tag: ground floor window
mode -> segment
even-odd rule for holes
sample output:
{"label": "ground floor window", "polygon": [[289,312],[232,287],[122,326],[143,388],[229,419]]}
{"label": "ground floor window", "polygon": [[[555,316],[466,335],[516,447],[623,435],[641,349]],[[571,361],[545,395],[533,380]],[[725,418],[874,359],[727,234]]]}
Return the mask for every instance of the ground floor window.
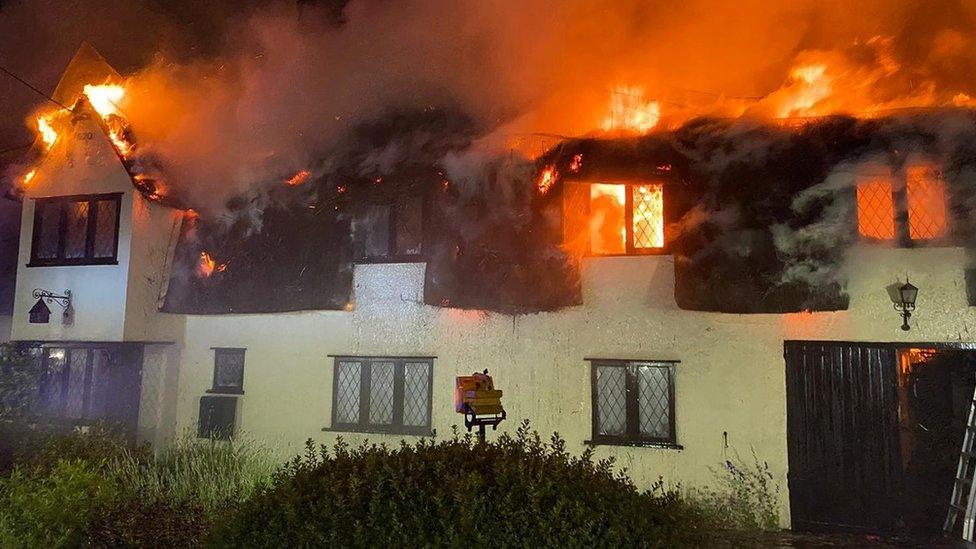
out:
{"label": "ground floor window", "polygon": [[388,357],[362,357],[336,356],[334,365],[332,411],[332,430],[410,434],[429,434],[431,429],[432,358]]}
{"label": "ground floor window", "polygon": [[663,361],[641,361],[593,359],[591,363],[592,407],[592,443],[634,445],[651,444],[676,446],[675,425],[674,382],[675,362]]}
{"label": "ground floor window", "polygon": [[113,364],[118,358],[110,347],[48,347],[43,349],[41,357],[41,374],[39,382],[39,390],[38,411],[42,416],[84,422],[105,419],[107,415],[107,402],[113,396],[106,392],[111,384]]}

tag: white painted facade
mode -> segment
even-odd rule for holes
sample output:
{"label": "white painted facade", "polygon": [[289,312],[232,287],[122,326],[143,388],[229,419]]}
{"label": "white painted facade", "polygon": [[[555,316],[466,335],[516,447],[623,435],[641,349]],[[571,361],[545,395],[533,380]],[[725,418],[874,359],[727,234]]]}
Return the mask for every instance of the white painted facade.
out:
{"label": "white painted facade", "polygon": [[[76,126],[76,138],[60,143],[47,154],[24,201],[12,340],[57,342],[143,342],[144,346],[139,431],[143,438],[160,444],[183,431],[196,429],[200,397],[213,385],[214,347],[247,348],[238,430],[279,447],[283,456],[299,452],[307,439],[330,443],[340,434],[347,440],[399,441],[400,436],[323,432],[332,422],[333,355],[433,356],[432,428],[443,437],[463,421],[453,408],[454,378],[487,368],[505,394],[503,401],[509,416],[501,429],[513,429],[525,418],[541,433],[559,432],[577,452],[591,436],[591,383],[589,358],[675,360],[676,437],[680,448],[598,446],[597,457],[615,456],[640,486],[648,486],[659,477],[688,486],[710,482],[713,468],[736,453],[749,460],[752,449],[773,468],[783,488],[783,516],[788,521],[786,490],[787,454],[784,343],[785,339],[890,342],[976,342],[976,315],[967,302],[964,272],[968,258],[963,248],[896,248],[856,246],[848,254],[850,309],[842,312],[744,315],[679,310],[674,300],[674,264],[672,256],[586,258],[582,268],[583,304],[554,312],[513,316],[447,309],[423,304],[424,264],[356,265],[353,308],[347,311],[311,311],[280,314],[196,316],[159,313],[158,309],[181,218],[180,212],[149,202],[135,189],[109,142],[90,120]],[[117,266],[29,267],[34,198],[107,192],[123,192]],[[75,323],[63,326],[55,306],[50,324],[30,324],[27,320],[34,288],[73,291]],[[886,288],[907,276],[921,289],[911,331],[903,332]]]}

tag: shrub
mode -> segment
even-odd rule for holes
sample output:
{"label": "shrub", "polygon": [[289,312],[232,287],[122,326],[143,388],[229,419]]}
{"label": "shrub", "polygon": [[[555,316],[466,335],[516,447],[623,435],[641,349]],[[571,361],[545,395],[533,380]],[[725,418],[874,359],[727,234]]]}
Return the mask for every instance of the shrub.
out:
{"label": "shrub", "polygon": [[152,460],[146,460],[138,454],[126,454],[119,462],[116,473],[125,485],[145,499],[175,505],[198,504],[209,514],[245,500],[261,485],[269,482],[276,465],[268,450],[254,441],[240,438],[228,441],[203,440],[187,435]]}
{"label": "shrub", "polygon": [[0,547],[70,547],[79,545],[84,538],[92,518],[115,502],[120,489],[114,478],[105,474],[91,463],[78,459],[58,461],[48,469],[36,468],[16,468],[7,479],[0,479]]}
{"label": "shrub", "polygon": [[38,387],[41,371],[40,363],[32,352],[32,347],[25,344],[8,343],[0,345],[0,418],[7,419],[29,415],[34,409],[38,393]]}
{"label": "shrub", "polygon": [[201,505],[191,502],[169,502],[157,500],[150,500],[140,497],[130,497],[107,509],[94,519],[88,530],[86,544],[95,547],[195,547],[201,545],[212,525],[212,518],[206,513]]}
{"label": "shrub", "polygon": [[323,446],[317,450],[309,440],[306,452],[275,473],[272,485],[259,490],[234,517],[219,526],[210,539],[213,544],[231,546],[516,546],[539,545],[568,546],[674,546],[691,541],[695,530],[691,510],[680,503],[675,492],[653,491],[640,492],[622,472],[615,472],[612,460],[593,461],[590,450],[575,458],[566,451],[565,442],[556,435],[547,443],[530,433],[526,421],[513,437],[505,434],[495,442],[475,443],[470,435],[439,442],[423,440],[412,446],[403,443],[395,449],[365,443],[354,450],[339,439],[331,451]]}
{"label": "shrub", "polygon": [[717,483],[717,488],[700,488],[690,491],[688,499],[699,511],[711,528],[729,530],[773,530],[779,528],[779,500],[780,484],[771,472],[767,462],[760,460],[753,451],[753,463],[749,466],[736,456],[735,461],[727,460],[720,470],[713,470]]}

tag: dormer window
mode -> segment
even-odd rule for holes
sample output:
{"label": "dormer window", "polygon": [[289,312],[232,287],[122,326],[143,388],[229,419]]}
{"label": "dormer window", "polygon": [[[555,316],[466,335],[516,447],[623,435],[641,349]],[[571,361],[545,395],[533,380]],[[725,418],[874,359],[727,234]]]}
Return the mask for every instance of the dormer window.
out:
{"label": "dormer window", "polygon": [[876,241],[897,241],[901,243],[935,240],[945,236],[948,228],[948,217],[945,182],[940,173],[928,166],[916,166],[906,169],[903,183],[892,177],[864,178],[858,181],[856,194],[858,234],[864,239]]}
{"label": "dormer window", "polygon": [[122,193],[71,196],[37,199],[35,203],[30,266],[100,265],[117,263],[119,224],[119,215]]}
{"label": "dormer window", "polygon": [[384,204],[371,204],[364,207],[353,220],[352,226],[354,254],[357,261],[367,263],[392,262],[415,262],[421,260],[423,249],[423,197],[406,197],[396,202]]}
{"label": "dormer window", "polygon": [[664,253],[666,242],[664,209],[665,205],[664,184],[652,182],[594,182],[590,183],[566,182],[564,189],[564,239],[567,246],[579,255],[636,255]]}

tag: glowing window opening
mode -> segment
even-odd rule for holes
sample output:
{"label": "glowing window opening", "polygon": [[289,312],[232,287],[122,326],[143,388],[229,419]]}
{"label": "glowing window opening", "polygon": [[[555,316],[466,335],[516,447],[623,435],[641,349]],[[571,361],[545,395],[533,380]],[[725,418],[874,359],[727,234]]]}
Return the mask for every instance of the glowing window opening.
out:
{"label": "glowing window opening", "polygon": [[587,236],[589,241],[588,252],[592,255],[617,255],[647,253],[663,249],[665,244],[664,225],[664,196],[662,184],[634,184],[590,183],[589,188],[589,199]]}

